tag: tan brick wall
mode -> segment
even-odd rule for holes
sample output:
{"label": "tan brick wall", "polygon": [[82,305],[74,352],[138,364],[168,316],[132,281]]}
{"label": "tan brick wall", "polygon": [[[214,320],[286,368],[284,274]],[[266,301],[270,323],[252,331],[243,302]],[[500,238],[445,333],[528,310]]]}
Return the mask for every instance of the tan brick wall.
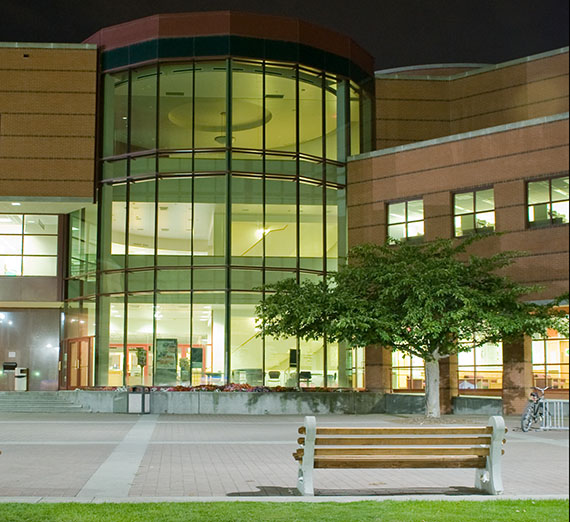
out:
{"label": "tan brick wall", "polygon": [[405,199],[423,198],[424,204],[426,238],[451,237],[453,232],[453,193],[481,188],[494,187],[497,229],[502,235],[489,238],[477,243],[474,247],[482,256],[504,250],[515,250],[527,252],[509,270],[509,275],[522,282],[542,285],[546,288],[530,297],[540,299],[551,298],[568,289],[569,250],[568,225],[539,229],[526,229],[526,184],[528,180],[559,175],[569,171],[569,152],[568,119],[501,132],[350,162],[348,169],[348,221],[350,246],[363,242],[384,243],[386,235],[386,210],[388,202]]}
{"label": "tan brick wall", "polygon": [[97,51],[93,49],[37,48],[0,48],[0,196],[75,197],[93,197],[96,115]]}
{"label": "tan brick wall", "polygon": [[377,149],[410,143],[560,113],[568,111],[568,52],[493,69],[483,72],[475,72],[456,79],[398,78],[388,78],[376,79],[376,111]]}

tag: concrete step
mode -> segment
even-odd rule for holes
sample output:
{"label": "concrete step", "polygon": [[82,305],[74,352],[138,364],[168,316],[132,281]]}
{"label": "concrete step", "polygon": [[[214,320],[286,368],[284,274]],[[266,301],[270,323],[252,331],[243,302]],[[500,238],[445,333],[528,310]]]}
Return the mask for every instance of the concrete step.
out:
{"label": "concrete step", "polygon": [[73,402],[72,397],[63,395],[58,392],[0,392],[0,412],[7,412],[51,413],[78,412],[87,412],[90,410],[84,408],[79,404]]}

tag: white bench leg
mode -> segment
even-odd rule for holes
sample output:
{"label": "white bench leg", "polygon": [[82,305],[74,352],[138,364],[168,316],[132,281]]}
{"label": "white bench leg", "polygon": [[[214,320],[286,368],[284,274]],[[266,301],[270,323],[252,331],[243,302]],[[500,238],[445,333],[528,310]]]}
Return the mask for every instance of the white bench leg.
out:
{"label": "white bench leg", "polygon": [[316,419],[312,416],[307,416],[305,419],[305,440],[303,457],[300,463],[298,474],[297,488],[302,495],[309,496],[313,496],[314,494],[313,480],[314,458],[314,454],[316,434]]}
{"label": "white bench leg", "polygon": [[497,495],[503,493],[502,474],[502,467],[501,463],[502,457],[502,443],[505,433],[505,426],[504,419],[499,416],[494,416],[489,419],[490,426],[494,429],[491,438],[490,451],[489,455],[486,459],[486,469],[476,469],[475,487],[493,495]]}

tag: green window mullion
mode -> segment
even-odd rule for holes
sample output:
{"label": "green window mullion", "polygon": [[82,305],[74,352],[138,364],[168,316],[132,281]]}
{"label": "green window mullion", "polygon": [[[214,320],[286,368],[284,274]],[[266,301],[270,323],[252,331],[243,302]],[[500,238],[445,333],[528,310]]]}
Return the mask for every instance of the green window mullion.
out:
{"label": "green window mullion", "polygon": [[225,382],[229,385],[231,376],[231,221],[232,217],[231,206],[232,202],[231,193],[232,161],[231,163],[232,143],[232,105],[231,101],[232,95],[232,61],[229,57],[226,61],[226,142],[226,223],[225,268],[226,272],[225,277],[226,280],[225,287]]}
{"label": "green window mullion", "polygon": [[[266,192],[266,118],[263,116],[262,131],[262,170],[263,174],[262,183],[262,217],[263,229],[262,254],[262,293],[261,298],[264,302],[266,294],[265,288],[266,280],[266,237],[265,230],[267,229],[266,208],[267,201]],[[264,59],[262,63],[262,114],[266,115],[266,63]],[[265,386],[266,372],[266,338],[264,333],[262,336],[262,385]]]}

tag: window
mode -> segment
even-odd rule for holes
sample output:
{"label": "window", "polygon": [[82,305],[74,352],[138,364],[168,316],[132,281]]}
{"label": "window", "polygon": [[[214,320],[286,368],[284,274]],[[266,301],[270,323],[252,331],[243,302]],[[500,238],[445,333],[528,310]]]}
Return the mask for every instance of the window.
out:
{"label": "window", "polygon": [[456,237],[471,235],[477,233],[492,232],[495,228],[494,195],[493,189],[487,189],[478,191],[456,194],[454,196],[454,211],[455,233]]}
{"label": "window", "polygon": [[[461,394],[469,393],[470,390],[502,389],[502,374],[503,370],[502,349],[502,344],[488,344],[458,353],[458,387]],[[462,343],[462,345],[467,347],[471,343]]]}
{"label": "window", "polygon": [[569,176],[533,182],[528,182],[528,221],[530,227],[535,227],[548,226],[568,223],[570,214],[569,209]]}
{"label": "window", "polygon": [[425,387],[425,365],[424,360],[418,357],[405,354],[399,351],[392,352],[392,390],[423,390]]}
{"label": "window", "polygon": [[58,227],[58,215],[38,215],[0,214],[0,276],[57,276]]}
{"label": "window", "polygon": [[535,338],[532,342],[532,356],[534,385],[540,387],[549,387],[555,389],[569,389],[569,340],[560,336],[558,332],[554,331],[549,331],[548,338],[544,339]]}
{"label": "window", "polygon": [[424,212],[422,199],[417,199],[404,202],[388,204],[388,237],[392,240],[421,240],[424,235]]}

